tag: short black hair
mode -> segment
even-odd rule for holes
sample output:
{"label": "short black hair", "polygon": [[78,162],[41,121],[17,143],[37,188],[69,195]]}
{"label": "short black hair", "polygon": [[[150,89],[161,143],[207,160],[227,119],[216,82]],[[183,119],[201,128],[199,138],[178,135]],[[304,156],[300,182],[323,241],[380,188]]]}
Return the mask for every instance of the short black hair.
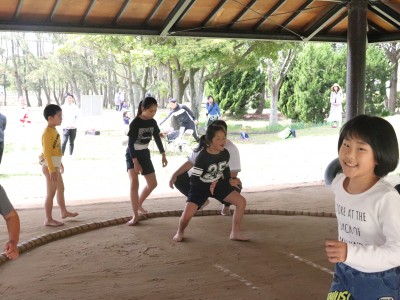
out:
{"label": "short black hair", "polygon": [[53,104],[48,104],[44,109],[43,114],[45,119],[46,119],[47,121],[50,116],[54,116],[60,111],[62,111],[61,107],[59,105]]}
{"label": "short black hair", "polygon": [[225,129],[226,133],[228,129],[227,123],[225,121],[221,120],[215,120],[209,125],[216,125],[221,126]]}
{"label": "short black hair", "polygon": [[365,115],[359,115],[345,123],[340,132],[338,143],[338,151],[339,151],[344,139],[347,138],[355,137],[359,138],[371,146],[374,153],[374,157],[377,164],[376,165],[374,171],[375,175],[379,177],[384,177],[390,172],[395,170],[399,161],[399,149],[397,137],[393,126],[386,120],[380,117]]}

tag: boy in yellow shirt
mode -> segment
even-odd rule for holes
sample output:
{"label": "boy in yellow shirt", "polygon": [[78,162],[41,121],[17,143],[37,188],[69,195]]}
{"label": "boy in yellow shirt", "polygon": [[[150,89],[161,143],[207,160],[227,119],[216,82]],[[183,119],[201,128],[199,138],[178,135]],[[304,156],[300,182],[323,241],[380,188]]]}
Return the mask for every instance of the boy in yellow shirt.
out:
{"label": "boy in yellow shirt", "polygon": [[53,200],[55,195],[57,192],[57,199],[58,205],[61,211],[62,220],[68,217],[76,217],[78,213],[68,211],[65,204],[64,191],[65,190],[62,175],[64,168],[62,162],[62,156],[60,136],[56,128],[58,126],[62,123],[62,110],[60,106],[53,104],[48,104],[44,110],[44,116],[48,123],[48,125],[45,129],[42,136],[42,153],[41,158],[42,171],[46,178],[47,193],[45,201],[45,217],[44,226],[61,226],[65,224],[52,218]]}

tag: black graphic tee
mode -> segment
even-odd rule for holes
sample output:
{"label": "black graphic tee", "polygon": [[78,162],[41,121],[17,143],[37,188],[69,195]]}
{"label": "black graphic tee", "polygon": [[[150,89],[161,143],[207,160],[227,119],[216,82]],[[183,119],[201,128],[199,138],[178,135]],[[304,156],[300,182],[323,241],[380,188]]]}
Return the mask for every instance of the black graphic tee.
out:
{"label": "black graphic tee", "polygon": [[136,151],[147,149],[150,142],[153,136],[160,153],[165,152],[160,136],[160,130],[157,123],[154,119],[144,120],[137,116],[131,123],[129,127],[128,138],[129,136],[128,142],[127,153],[130,153],[131,158],[137,158]]}
{"label": "black graphic tee", "polygon": [[190,179],[191,184],[197,187],[205,190],[209,190],[211,183],[220,178],[223,177],[226,179],[230,179],[230,170],[228,164],[230,156],[228,151],[225,149],[218,154],[209,154],[204,148],[199,154],[196,159],[192,172]]}

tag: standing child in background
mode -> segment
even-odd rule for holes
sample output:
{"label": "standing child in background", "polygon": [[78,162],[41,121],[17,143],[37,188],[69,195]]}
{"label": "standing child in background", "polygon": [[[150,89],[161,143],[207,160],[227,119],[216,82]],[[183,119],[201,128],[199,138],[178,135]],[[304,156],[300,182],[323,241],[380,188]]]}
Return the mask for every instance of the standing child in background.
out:
{"label": "standing child in background", "polygon": [[[130,195],[133,211],[133,218],[126,224],[131,226],[136,224],[139,219],[139,212],[146,213],[147,211],[142,207],[143,203],[151,193],[157,187],[157,181],[154,167],[151,160],[148,146],[153,136],[157,146],[162,156],[162,166],[164,167],[168,164],[166,157],[164,148],[160,136],[160,130],[154,118],[158,105],[156,100],[152,97],[146,97],[139,105],[137,115],[129,125],[128,140],[128,145],[126,153],[127,170],[130,182]],[[139,174],[143,175],[146,181],[146,185],[139,196],[138,192],[139,186]]]}
{"label": "standing child in background", "polygon": [[173,238],[174,241],[179,242],[183,240],[184,232],[190,221],[197,211],[206,201],[209,197],[213,197],[221,202],[228,202],[236,206],[233,216],[232,223],[232,227],[230,235],[230,239],[244,241],[249,239],[241,235],[240,228],[246,205],[246,199],[235,190],[234,185],[235,180],[230,177],[229,160],[229,152],[225,149],[226,137],[226,132],[224,127],[212,124],[207,128],[206,135],[201,137],[199,147],[196,151],[201,151],[197,157],[195,163],[190,179],[190,188],[186,205],[180,219],[177,232]]}
{"label": "standing child in background", "polygon": [[62,154],[64,155],[68,141],[69,141],[69,154],[72,155],[74,148],[74,143],[76,138],[77,132],[77,122],[79,111],[79,107],[76,105],[74,96],[68,92],[65,97],[65,102],[62,106],[63,117],[62,124],[63,133],[62,144]]}
{"label": "standing child in background", "polygon": [[47,193],[45,201],[45,217],[44,226],[61,226],[65,224],[52,218],[53,200],[55,195],[57,192],[57,200],[61,213],[62,220],[68,217],[74,217],[78,215],[78,213],[73,213],[68,211],[65,204],[64,191],[64,185],[62,175],[64,168],[62,162],[62,156],[60,136],[55,126],[59,126],[62,122],[62,110],[60,106],[53,104],[48,104],[44,110],[44,116],[48,124],[42,135],[42,146],[43,150],[41,158],[42,171],[46,178],[46,185]]}
{"label": "standing child in background", "polygon": [[334,277],[327,299],[400,299],[400,219],[398,215],[400,211],[400,195],[390,184],[382,178],[397,168],[399,157],[399,150],[396,134],[391,124],[382,118],[364,115],[360,115],[347,122],[342,129],[339,137],[338,146],[339,158],[343,173],[337,174],[332,184],[332,189],[335,195],[335,207],[338,224],[338,230],[339,240],[326,240],[326,252],[330,263],[336,263]]}
{"label": "standing child in background", "polygon": [[4,218],[6,222],[9,238],[5,246],[5,252],[6,256],[10,259],[16,259],[19,255],[19,251],[17,246],[18,244],[20,232],[20,222],[19,217],[16,211],[9,200],[5,191],[3,187],[0,184],[0,213]]}
{"label": "standing child in background", "polygon": [[221,114],[220,109],[218,103],[214,100],[213,96],[209,95],[207,100],[206,107],[207,112],[206,115],[208,119],[207,121],[207,125],[205,126],[209,126],[212,122],[221,118]]}

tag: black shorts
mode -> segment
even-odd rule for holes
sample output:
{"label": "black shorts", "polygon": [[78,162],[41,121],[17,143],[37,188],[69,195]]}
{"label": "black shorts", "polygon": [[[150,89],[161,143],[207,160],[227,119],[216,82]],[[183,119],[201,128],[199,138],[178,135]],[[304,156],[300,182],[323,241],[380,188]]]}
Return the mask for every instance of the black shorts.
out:
{"label": "black shorts", "polygon": [[[142,175],[147,175],[155,172],[155,170],[151,160],[150,153],[149,149],[146,149],[142,150],[136,151],[138,161],[140,164],[142,168]],[[132,169],[134,168],[134,164],[132,159],[131,158],[129,153],[126,153],[126,156],[127,170]]]}
{"label": "black shorts", "polygon": [[226,203],[223,201],[231,192],[235,191],[234,187],[231,186],[228,181],[223,179],[219,179],[215,187],[214,192],[212,195],[210,190],[205,190],[195,186],[191,185],[188,196],[187,202],[190,202],[195,204],[199,207],[201,207],[209,197],[210,197],[214,198],[222,203]]}

